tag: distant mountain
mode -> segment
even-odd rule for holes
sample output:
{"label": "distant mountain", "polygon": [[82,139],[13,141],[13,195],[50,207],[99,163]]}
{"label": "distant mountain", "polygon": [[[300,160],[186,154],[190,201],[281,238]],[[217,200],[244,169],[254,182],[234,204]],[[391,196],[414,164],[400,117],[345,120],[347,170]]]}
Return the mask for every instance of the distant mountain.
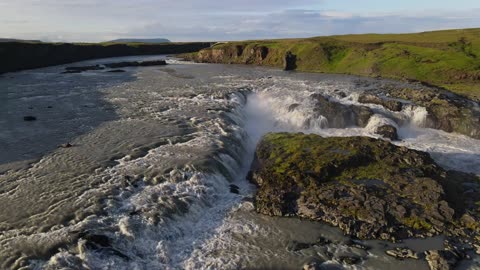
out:
{"label": "distant mountain", "polygon": [[112,43],[166,43],[171,42],[170,40],[163,38],[157,38],[155,39],[117,39],[109,41],[107,42]]}
{"label": "distant mountain", "polygon": [[42,42],[39,40],[26,40],[16,39],[4,38],[0,38],[0,42]]}

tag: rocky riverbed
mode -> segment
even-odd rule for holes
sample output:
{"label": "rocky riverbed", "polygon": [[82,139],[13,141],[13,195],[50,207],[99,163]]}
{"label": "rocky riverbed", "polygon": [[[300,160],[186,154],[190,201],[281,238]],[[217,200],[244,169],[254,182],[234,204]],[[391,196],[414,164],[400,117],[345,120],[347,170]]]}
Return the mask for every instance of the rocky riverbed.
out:
{"label": "rocky riverbed", "polygon": [[[301,269],[306,266],[328,269],[428,269],[434,265],[454,265],[459,269],[477,269],[480,261],[475,252],[475,225],[465,231],[468,215],[477,223],[474,205],[479,184],[473,180],[480,172],[480,147],[476,136],[478,104],[422,85],[348,76],[292,73],[262,68],[188,63],[167,58],[168,66],[122,67],[123,72],[94,69],[62,75],[65,66],[5,74],[0,79],[0,123],[7,128],[0,131],[0,202],[0,269]],[[283,136],[305,136],[298,144],[320,137],[318,147],[328,140],[331,152],[318,151],[318,155],[336,166],[321,167],[308,157],[317,150],[302,152],[304,163],[297,172],[290,167],[281,168],[298,174],[296,184],[318,195],[302,196],[302,189],[292,189],[292,198],[301,195],[303,209],[294,203],[283,205],[246,180],[258,142],[268,131],[312,134]],[[92,61],[70,65],[89,67],[107,63],[157,61],[157,56]],[[283,156],[279,149],[281,166],[296,165],[292,155]],[[313,210],[331,211],[331,219],[316,217]],[[426,98],[409,96],[433,92],[433,104]],[[444,113],[434,104],[448,104],[449,111]],[[326,187],[314,181],[326,175]],[[458,121],[445,122],[446,115],[457,117]],[[463,118],[466,125],[454,125]],[[258,149],[267,144],[264,138]]]}

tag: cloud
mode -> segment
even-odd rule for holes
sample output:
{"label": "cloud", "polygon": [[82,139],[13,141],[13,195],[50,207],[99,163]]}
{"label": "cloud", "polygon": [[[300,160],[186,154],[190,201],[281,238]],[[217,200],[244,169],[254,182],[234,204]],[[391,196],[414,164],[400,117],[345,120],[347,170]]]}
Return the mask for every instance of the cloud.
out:
{"label": "cloud", "polygon": [[443,29],[473,27],[480,24],[480,19],[473,15],[480,11],[480,9],[465,12],[449,13],[449,17],[442,13],[393,14],[361,15],[356,15],[349,13],[333,11],[309,10],[288,10],[266,14],[231,15],[228,19],[221,17],[209,17],[202,22],[193,22],[189,24],[178,24],[174,21],[148,24],[141,27],[127,31],[124,35],[140,36],[166,36],[176,40],[229,40],[304,37],[309,37],[323,35],[371,33],[389,33],[416,32]]}
{"label": "cloud", "polygon": [[63,1],[51,0],[19,0],[15,1],[1,1],[0,6],[0,36],[36,39],[79,41],[96,41],[124,37],[163,37],[178,41],[204,40],[209,41],[274,38],[305,37],[324,35],[374,32],[383,33],[413,32],[449,28],[462,28],[480,26],[479,9],[453,11],[440,9],[431,11],[415,10],[361,13],[336,9],[322,10],[322,5],[330,0],[268,0],[218,1],[206,0],[202,1],[194,0],[173,1],[169,0],[139,0],[135,1],[119,0],[67,0]]}

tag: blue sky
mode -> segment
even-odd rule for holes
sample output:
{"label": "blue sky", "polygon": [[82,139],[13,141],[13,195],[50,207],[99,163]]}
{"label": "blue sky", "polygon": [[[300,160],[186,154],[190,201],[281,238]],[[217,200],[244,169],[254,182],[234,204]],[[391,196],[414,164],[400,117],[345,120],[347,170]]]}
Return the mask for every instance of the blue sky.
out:
{"label": "blue sky", "polygon": [[444,29],[480,27],[480,0],[458,0],[454,1],[436,0],[293,0],[208,0],[70,0],[0,0],[0,37],[39,39],[50,41],[103,41],[118,38],[149,38],[164,37],[176,41],[210,41],[319,36],[323,35],[361,33],[390,33],[415,32]]}

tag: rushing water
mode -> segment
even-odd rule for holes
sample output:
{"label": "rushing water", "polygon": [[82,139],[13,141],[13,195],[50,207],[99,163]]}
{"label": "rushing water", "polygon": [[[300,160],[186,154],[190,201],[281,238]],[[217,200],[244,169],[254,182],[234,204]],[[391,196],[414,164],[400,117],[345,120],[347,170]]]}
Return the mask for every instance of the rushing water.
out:
{"label": "rushing water", "polygon": [[[252,202],[254,187],[245,180],[256,143],[267,131],[283,131],[315,133],[325,136],[375,136],[372,131],[384,122],[398,126],[401,141],[394,143],[431,153],[432,157],[444,167],[480,174],[480,146],[479,141],[460,135],[422,128],[427,113],[423,107],[406,106],[402,112],[392,113],[372,104],[375,113],[366,128],[351,127],[340,129],[329,128],[329,119],[315,115],[311,93],[321,93],[343,104],[356,104],[359,92],[382,87],[393,82],[348,76],[292,73],[262,68],[187,63],[169,59],[170,65],[163,67],[127,68],[125,73],[108,73],[104,71],[92,71],[79,74],[60,74],[62,67],[53,67],[0,76],[0,205],[0,268],[69,269],[300,269],[304,262],[313,257],[322,258],[331,269],[427,269],[426,262],[413,260],[398,261],[383,254],[388,243],[376,241],[363,242],[372,247],[368,252],[348,245],[348,239],[337,229],[322,224],[290,218],[275,218],[258,215],[254,212]],[[403,243],[419,251],[442,248],[443,240],[436,238],[419,242]],[[321,236],[330,239],[332,243],[297,251],[288,248],[294,242],[311,242]],[[344,255],[354,255],[362,258],[362,262],[355,266],[342,265],[339,258]],[[467,269],[479,267],[476,258],[460,267]],[[23,116],[37,116],[37,122],[23,122]],[[239,187],[239,194],[231,193],[231,183]],[[72,143],[72,148],[57,148],[61,143]],[[288,110],[293,103],[298,109]]]}

